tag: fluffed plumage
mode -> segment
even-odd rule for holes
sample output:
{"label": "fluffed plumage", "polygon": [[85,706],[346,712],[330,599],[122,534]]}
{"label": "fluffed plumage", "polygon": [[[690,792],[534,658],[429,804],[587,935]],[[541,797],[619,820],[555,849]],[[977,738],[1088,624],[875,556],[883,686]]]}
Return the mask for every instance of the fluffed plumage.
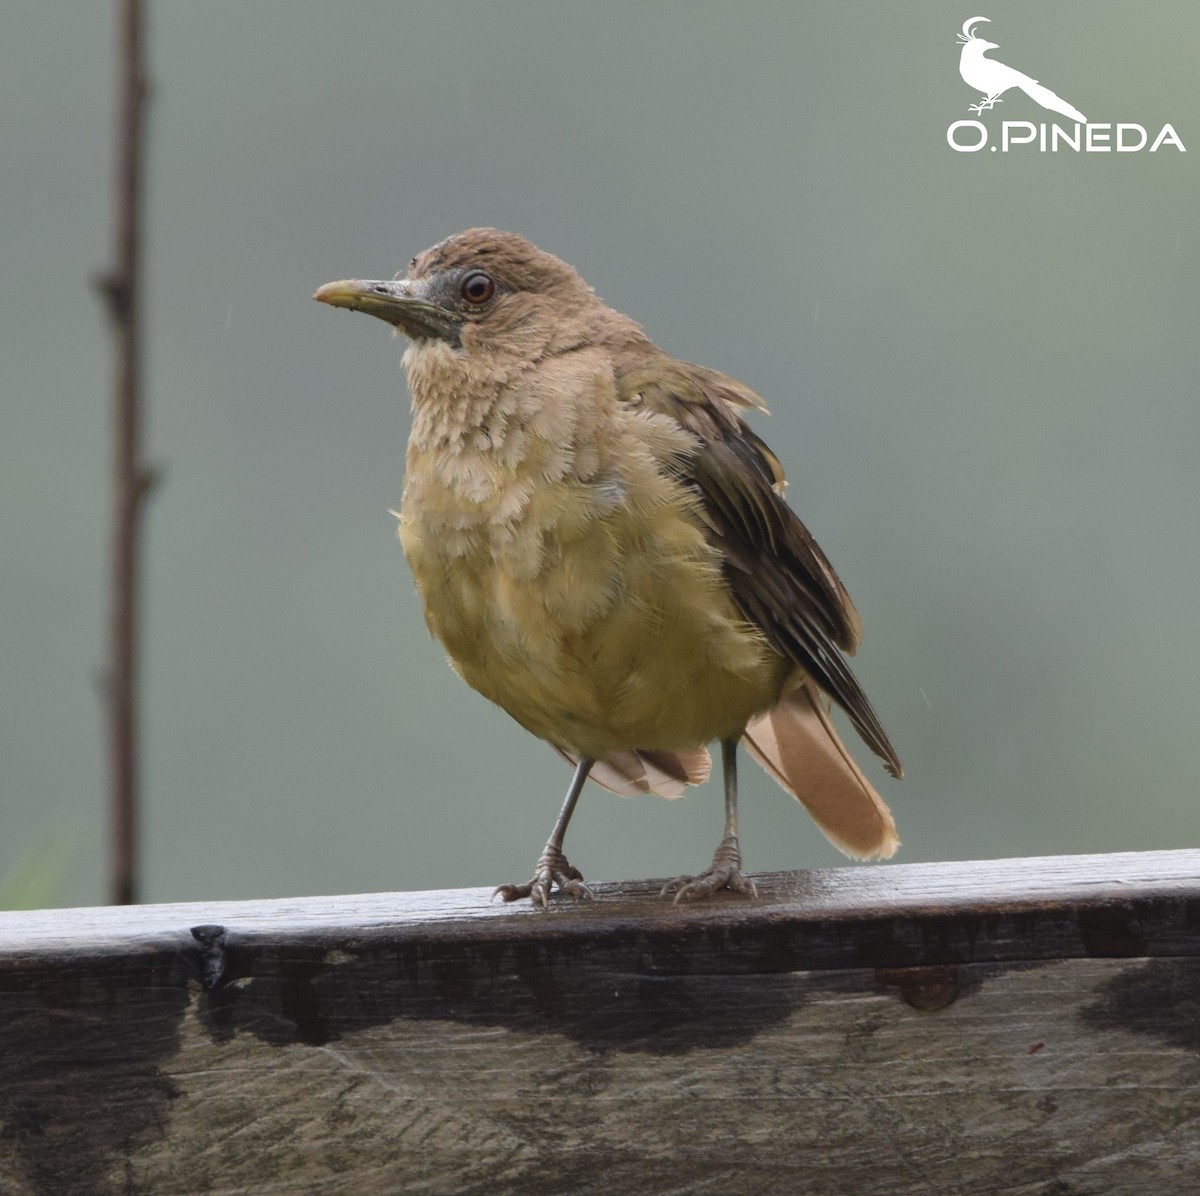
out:
{"label": "fluffed plumage", "polygon": [[891,815],[833,731],[827,697],[838,703],[892,776],[902,775],[897,754],[846,661],[861,639],[861,620],[831,565],[782,496],[784,476],[778,459],[741,417],[764,404],[732,377],[666,356],[631,319],[605,306],[571,267],[514,235],[478,228],[452,237],[415,258],[403,281],[329,283],[316,298],[385,318],[412,339],[404,358],[414,405],[399,533],[430,625],[461,677],[578,766],[563,812],[529,885],[501,887],[506,898],[529,895],[544,904],[552,885],[583,896],[588,891],[561,851],[563,833],[586,775],[622,795],[650,792],[673,798],[709,776],[708,742],[720,739],[726,752],[726,836],[709,872],[676,885],[681,896],[703,896],[719,887],[753,891],[739,869],[734,751],[739,738],[777,781],[802,802],[835,845],[855,856],[891,856],[898,843]]}

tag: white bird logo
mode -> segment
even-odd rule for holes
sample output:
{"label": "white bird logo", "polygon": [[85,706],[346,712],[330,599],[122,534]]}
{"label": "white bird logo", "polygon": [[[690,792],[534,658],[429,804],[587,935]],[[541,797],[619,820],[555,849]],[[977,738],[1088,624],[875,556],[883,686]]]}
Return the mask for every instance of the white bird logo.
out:
{"label": "white bird logo", "polygon": [[963,44],[959,66],[961,77],[971,87],[983,93],[980,102],[969,107],[969,111],[978,114],[993,108],[996,103],[1002,102],[1002,93],[1014,87],[1018,88],[1043,107],[1085,124],[1085,115],[1034,79],[1006,65],[984,56],[987,50],[999,48],[997,44],[985,40],[973,33],[973,27],[979,22],[990,22],[988,17],[977,16],[966,20],[958,39]]}

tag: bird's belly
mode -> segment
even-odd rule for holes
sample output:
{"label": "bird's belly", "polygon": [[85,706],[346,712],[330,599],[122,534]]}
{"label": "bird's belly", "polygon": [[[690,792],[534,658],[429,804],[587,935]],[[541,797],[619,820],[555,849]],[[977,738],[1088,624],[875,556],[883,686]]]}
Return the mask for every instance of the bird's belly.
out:
{"label": "bird's belly", "polygon": [[542,528],[538,569],[525,570],[490,536],[464,553],[461,545],[437,545],[415,520],[402,527],[402,541],[425,605],[427,621],[464,679],[532,732],[561,747],[594,756],[633,748],[681,750],[740,732],[752,716],[775,704],[789,667],[739,615],[722,578],[717,556],[679,504],[667,504],[663,510],[633,518],[620,512],[565,535],[559,526]]}

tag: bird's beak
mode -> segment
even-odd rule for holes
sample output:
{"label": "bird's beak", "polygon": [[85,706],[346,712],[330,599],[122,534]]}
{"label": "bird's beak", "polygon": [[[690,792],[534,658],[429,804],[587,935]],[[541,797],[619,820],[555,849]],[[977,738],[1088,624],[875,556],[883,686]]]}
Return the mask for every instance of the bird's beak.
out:
{"label": "bird's beak", "polygon": [[462,319],[457,313],[427,302],[414,293],[414,284],[405,279],[393,281],[365,280],[343,280],[327,283],[314,292],[313,299],[330,305],[368,313],[392,325],[411,339],[439,339],[454,345],[459,345]]}

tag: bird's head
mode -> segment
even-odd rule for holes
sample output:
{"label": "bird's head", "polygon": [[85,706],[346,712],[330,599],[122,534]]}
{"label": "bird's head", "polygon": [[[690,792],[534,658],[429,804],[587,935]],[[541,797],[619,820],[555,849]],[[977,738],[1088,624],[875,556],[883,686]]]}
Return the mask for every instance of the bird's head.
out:
{"label": "bird's head", "polygon": [[998,44],[987,41],[973,32],[974,26],[981,22],[990,23],[990,19],[982,16],[976,16],[968,19],[963,25],[962,31],[958,36],[958,41],[964,45],[969,44],[975,49],[982,53],[988,49],[998,48]]}
{"label": "bird's head", "polygon": [[[546,350],[565,328],[578,328],[589,323],[588,313],[608,311],[571,266],[516,235],[482,227],[455,234],[412,258],[404,277],[389,281],[352,279],[328,283],[317,290],[313,298],[330,305],[368,313],[388,323],[417,344],[433,341],[468,354],[478,350],[531,354]],[[583,315],[583,320],[562,320],[566,315]]]}

